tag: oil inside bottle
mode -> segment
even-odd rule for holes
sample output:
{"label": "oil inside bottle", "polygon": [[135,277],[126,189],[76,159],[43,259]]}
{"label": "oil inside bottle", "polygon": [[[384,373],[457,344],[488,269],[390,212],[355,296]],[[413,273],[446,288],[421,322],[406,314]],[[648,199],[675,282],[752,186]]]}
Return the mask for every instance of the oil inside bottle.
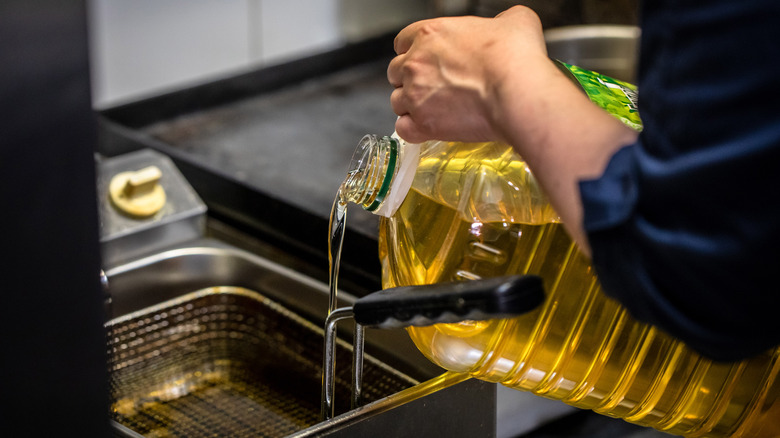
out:
{"label": "oil inside bottle", "polygon": [[[760,436],[746,430],[759,423],[779,425],[774,398],[778,397],[776,377],[780,366],[777,350],[738,364],[712,362],[654,327],[633,320],[624,308],[604,294],[588,258],[581,253],[551,212],[545,199],[537,197],[523,160],[487,147],[449,144],[446,154],[422,156],[412,188],[398,211],[390,218],[381,218],[379,241],[384,288],[525,273],[542,276],[548,298],[540,308],[517,318],[408,328],[412,340],[430,360],[449,370],[469,373],[481,379],[492,381],[671,433],[698,436]],[[525,185],[531,188],[530,193],[517,195]]]}
{"label": "oil inside bottle", "polygon": [[[494,144],[442,144],[442,148],[428,147],[420,159],[412,185],[396,213],[380,221],[379,248],[384,288],[525,273],[540,275],[544,280],[547,297],[543,306],[517,318],[408,328],[411,337],[423,355],[444,368],[515,388],[677,435],[715,437],[780,436],[780,378],[780,349],[773,350],[741,363],[717,363],[701,356],[656,328],[633,320],[624,308],[604,294],[588,258],[582,254],[568,236],[521,158],[515,155],[510,147]],[[331,303],[335,303],[339,261],[350,190],[355,180],[354,172],[343,182],[331,213],[330,238]]]}

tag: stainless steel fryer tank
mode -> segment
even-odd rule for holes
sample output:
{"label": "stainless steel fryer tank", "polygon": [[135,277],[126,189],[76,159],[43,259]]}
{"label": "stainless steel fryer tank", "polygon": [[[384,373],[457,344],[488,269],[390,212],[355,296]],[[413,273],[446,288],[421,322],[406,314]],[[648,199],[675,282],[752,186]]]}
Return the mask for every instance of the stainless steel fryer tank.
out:
{"label": "stainless steel fryer tank", "polygon": [[[194,246],[184,246],[111,269],[107,273],[116,317],[107,323],[111,406],[116,436],[145,437],[176,436],[364,436],[381,432],[385,437],[444,432],[446,436],[495,436],[495,386],[446,372],[425,380],[430,373],[405,365],[417,379],[370,355],[366,356],[363,387],[365,406],[348,412],[351,346],[341,340],[337,350],[336,409],[340,415],[323,423],[319,421],[323,331],[310,317],[314,307],[327,303],[326,286],[267,260],[219,242],[206,240]],[[392,352],[396,346],[390,338],[379,336],[378,352]]]}
{"label": "stainless steel fryer tank", "polygon": [[[272,300],[247,289],[232,287],[212,287],[176,298],[115,320],[109,324],[111,407],[114,420],[146,436],[208,436],[213,435],[237,437],[284,436],[319,423],[322,338],[320,329]],[[367,356],[364,366],[365,400],[372,402],[420,383]],[[338,367],[336,400],[338,406],[349,407],[350,367]],[[351,353],[343,341],[337,350],[337,363],[349,363]]]}

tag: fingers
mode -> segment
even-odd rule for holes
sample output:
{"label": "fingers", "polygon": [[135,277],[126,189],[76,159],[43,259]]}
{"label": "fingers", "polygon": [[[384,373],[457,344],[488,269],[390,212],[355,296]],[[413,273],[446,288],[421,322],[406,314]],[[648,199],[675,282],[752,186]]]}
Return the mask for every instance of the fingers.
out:
{"label": "fingers", "polygon": [[391,108],[393,109],[394,113],[400,116],[408,114],[409,112],[408,108],[404,99],[403,88],[399,87],[394,90],[391,94],[390,99]]}
{"label": "fingers", "polygon": [[394,41],[394,49],[398,56],[392,59],[388,66],[387,75],[388,81],[393,87],[397,88],[403,86],[403,66],[406,52],[410,49],[416,35],[420,22],[416,22],[403,29],[396,37]]}
{"label": "fingers", "polygon": [[399,32],[394,40],[394,50],[396,54],[402,54],[407,52],[411,46],[417,33],[419,28],[423,22],[416,22],[409,25],[403,29]]}
{"label": "fingers", "polygon": [[421,132],[416,124],[409,115],[403,115],[396,120],[395,127],[396,133],[404,140],[411,143],[421,143],[431,139],[431,137],[426,135]]}
{"label": "fingers", "polygon": [[516,5],[501,12],[495,16],[496,18],[501,17],[505,17],[513,15],[524,14],[529,14],[527,13],[535,14],[531,9],[523,5]]}
{"label": "fingers", "polygon": [[431,139],[430,133],[425,133],[420,122],[414,119],[411,113],[411,105],[403,87],[395,89],[391,94],[390,101],[393,111],[399,116],[395,125],[397,134],[406,141],[414,143],[419,143],[423,141]]}
{"label": "fingers", "polygon": [[405,55],[398,55],[390,61],[387,71],[387,76],[389,83],[395,88],[400,88],[403,84],[403,66],[405,58]]}

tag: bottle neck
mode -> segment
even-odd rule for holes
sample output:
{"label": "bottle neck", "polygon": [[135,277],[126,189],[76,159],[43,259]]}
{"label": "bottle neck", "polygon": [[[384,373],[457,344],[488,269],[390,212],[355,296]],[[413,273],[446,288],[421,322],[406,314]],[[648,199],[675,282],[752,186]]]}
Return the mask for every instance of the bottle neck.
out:
{"label": "bottle neck", "polygon": [[399,163],[399,143],[394,139],[387,136],[381,137],[374,135],[365,135],[359,143],[352,157],[347,177],[340,188],[340,195],[342,200],[358,204],[368,211],[376,211],[382,204],[390,190],[391,184]]}

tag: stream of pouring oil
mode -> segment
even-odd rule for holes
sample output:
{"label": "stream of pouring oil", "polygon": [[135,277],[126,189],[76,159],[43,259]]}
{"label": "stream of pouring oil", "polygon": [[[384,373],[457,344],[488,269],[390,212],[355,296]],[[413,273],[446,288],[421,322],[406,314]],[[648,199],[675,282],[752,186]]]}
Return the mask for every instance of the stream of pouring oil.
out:
{"label": "stream of pouring oil", "polygon": [[328,248],[329,270],[329,302],[328,315],[336,309],[337,305],[337,299],[338,279],[340,260],[344,236],[347,212],[347,202],[343,194],[343,190],[340,188],[333,204],[329,220],[329,235]]}

